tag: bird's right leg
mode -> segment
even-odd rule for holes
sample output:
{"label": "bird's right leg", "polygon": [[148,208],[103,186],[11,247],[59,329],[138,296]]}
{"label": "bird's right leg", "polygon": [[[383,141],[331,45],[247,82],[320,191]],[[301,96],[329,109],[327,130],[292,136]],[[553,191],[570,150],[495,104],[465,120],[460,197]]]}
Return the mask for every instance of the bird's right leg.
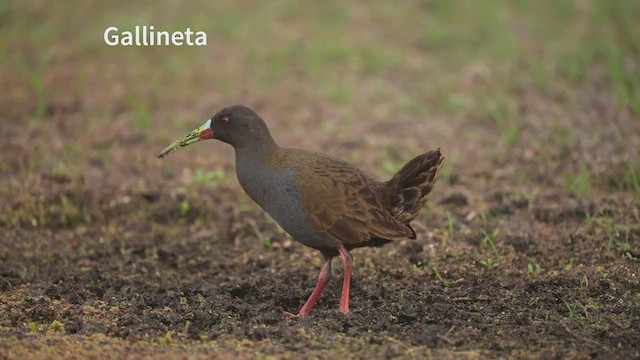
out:
{"label": "bird's right leg", "polygon": [[309,315],[313,308],[316,302],[329,281],[331,277],[331,261],[332,257],[325,257],[325,261],[319,276],[316,286],[306,302],[296,315],[288,312],[284,312],[284,314],[289,316],[296,317],[305,317]]}

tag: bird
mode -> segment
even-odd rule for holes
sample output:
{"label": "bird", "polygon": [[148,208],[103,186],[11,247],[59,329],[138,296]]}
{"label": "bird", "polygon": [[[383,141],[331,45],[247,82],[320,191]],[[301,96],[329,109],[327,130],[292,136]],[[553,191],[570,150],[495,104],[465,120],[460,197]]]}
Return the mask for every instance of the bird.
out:
{"label": "bird", "polygon": [[349,296],[353,262],[351,250],[361,247],[379,247],[393,241],[407,239],[416,239],[416,234],[410,223],[424,206],[440,172],[444,158],[439,148],[420,155],[408,162],[389,181],[377,181],[354,165],[327,155],[295,148],[280,147],[273,138],[265,122],[256,112],[243,105],[232,105],[221,109],[201,126],[170,144],[157,156],[161,158],[179,149],[202,140],[216,139],[234,147],[237,180],[248,196],[264,210],[297,242],[320,251],[324,261],[315,287],[307,300],[297,313],[283,312],[294,317],[305,317],[310,314],[321,294],[331,278],[331,260],[337,256],[341,258],[343,269],[343,279],[339,310],[343,314],[349,314]]}

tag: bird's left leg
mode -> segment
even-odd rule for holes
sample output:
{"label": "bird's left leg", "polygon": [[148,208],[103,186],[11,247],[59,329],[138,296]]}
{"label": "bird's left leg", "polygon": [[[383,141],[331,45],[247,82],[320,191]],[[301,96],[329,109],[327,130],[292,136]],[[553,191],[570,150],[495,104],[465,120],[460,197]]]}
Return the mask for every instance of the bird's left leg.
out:
{"label": "bird's left leg", "polygon": [[343,285],[339,309],[341,313],[345,314],[349,313],[349,300],[350,284],[353,259],[351,255],[345,247],[342,244],[338,249],[343,264],[344,274]]}
{"label": "bird's left leg", "polygon": [[308,299],[296,315],[285,311],[283,314],[292,317],[305,317],[309,315],[319,297],[329,281],[331,277],[331,256],[324,256],[325,260],[317,282],[316,286],[312,292]]}

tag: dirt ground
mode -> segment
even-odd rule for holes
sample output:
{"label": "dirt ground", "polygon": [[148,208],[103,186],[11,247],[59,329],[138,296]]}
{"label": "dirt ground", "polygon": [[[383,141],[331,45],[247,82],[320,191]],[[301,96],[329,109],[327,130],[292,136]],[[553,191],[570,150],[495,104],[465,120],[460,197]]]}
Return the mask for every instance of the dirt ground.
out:
{"label": "dirt ground", "polygon": [[[328,2],[305,6],[287,0],[258,4],[248,1],[172,3],[88,2],[73,8],[41,1],[10,2],[0,6],[1,93],[0,102],[0,358],[263,358],[640,358],[640,54],[637,22],[640,5],[625,1],[541,2],[470,2],[410,1],[402,5]],[[350,315],[338,313],[342,268],[334,259],[333,279],[308,318],[290,319],[281,311],[297,311],[313,289],[321,264],[320,254],[295,242],[244,194],[235,179],[232,148],[215,141],[198,143],[160,160],[155,157],[171,141],[198,126],[221,106],[243,102],[264,116],[279,144],[324,152],[351,162],[378,178],[387,178],[415,155],[441,146],[446,162],[429,204],[413,223],[418,239],[394,242],[381,249],[356,249]],[[102,33],[111,23],[125,28],[144,23],[175,30],[189,27],[208,31],[207,48],[111,48],[102,43]]]}

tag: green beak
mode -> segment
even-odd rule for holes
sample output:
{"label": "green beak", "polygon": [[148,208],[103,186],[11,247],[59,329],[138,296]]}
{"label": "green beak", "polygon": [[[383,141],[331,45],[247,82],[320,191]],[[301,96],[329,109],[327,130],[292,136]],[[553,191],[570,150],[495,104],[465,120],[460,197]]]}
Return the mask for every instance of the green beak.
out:
{"label": "green beak", "polygon": [[165,148],[158,156],[158,158],[162,158],[170,153],[175,151],[179,149],[202,140],[210,139],[214,139],[214,133],[211,127],[211,118],[206,123],[177,140]]}

